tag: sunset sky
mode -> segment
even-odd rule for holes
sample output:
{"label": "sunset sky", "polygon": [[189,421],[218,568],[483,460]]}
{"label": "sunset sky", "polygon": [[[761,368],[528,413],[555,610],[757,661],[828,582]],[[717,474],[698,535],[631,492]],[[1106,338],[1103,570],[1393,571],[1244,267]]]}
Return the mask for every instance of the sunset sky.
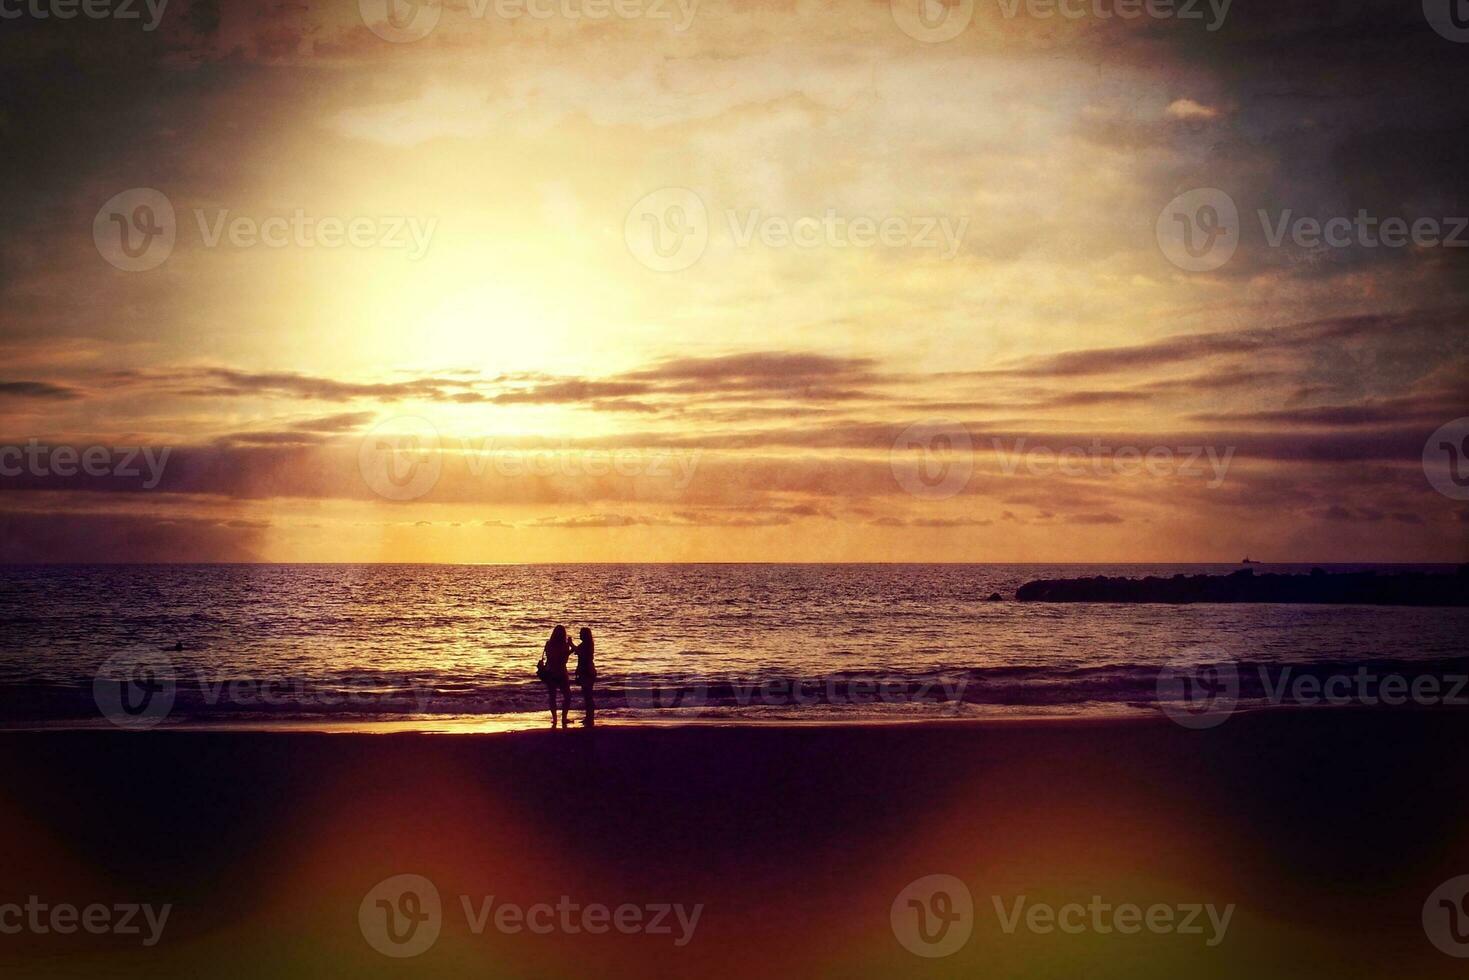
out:
{"label": "sunset sky", "polygon": [[[1,22],[0,446],[168,448],[159,478],[8,471],[0,480],[0,561],[847,561],[1466,560],[1469,502],[1435,490],[1422,459],[1431,433],[1469,413],[1469,229],[1447,244],[1270,244],[1281,217],[1434,219],[1448,238],[1469,208],[1469,109],[1461,96],[1467,46],[1435,33],[1416,2],[1316,6],[1319,15],[1237,0],[1214,31],[1205,20],[1039,17],[995,0],[953,6],[968,22],[948,41],[911,37],[909,12],[884,3],[621,0],[637,17],[504,16],[504,9],[447,4],[424,37],[385,40],[372,3],[169,3],[152,32],[136,21],[26,18]],[[1158,240],[1171,200],[1198,188],[1216,188],[1238,207],[1238,248],[1217,268],[1186,270]],[[106,240],[113,218],[161,196],[173,210],[173,245],[154,267],[132,271]],[[1154,453],[1152,467],[1101,457],[1120,446]],[[1089,455],[1065,470],[1047,454],[1075,447]],[[355,245],[319,227],[357,221]]]}

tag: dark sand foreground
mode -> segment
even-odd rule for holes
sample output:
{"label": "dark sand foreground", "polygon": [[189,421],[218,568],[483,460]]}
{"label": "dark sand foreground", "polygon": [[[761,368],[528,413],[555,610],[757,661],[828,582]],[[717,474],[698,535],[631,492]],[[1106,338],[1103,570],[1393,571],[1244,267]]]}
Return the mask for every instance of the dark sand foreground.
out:
{"label": "dark sand foreground", "polygon": [[[155,947],[134,935],[0,934],[0,976],[336,977],[357,976],[609,977],[1462,977],[1467,963],[1434,949],[1422,926],[1423,903],[1444,880],[1469,872],[1469,770],[1462,764],[1469,714],[1321,710],[1238,715],[1217,729],[1190,732],[1166,721],[817,728],[630,728],[479,736],[148,733],[56,733],[0,735],[0,902],[174,906]],[[679,925],[668,934],[472,932],[459,896],[500,904],[703,905],[691,938],[679,947]],[[1011,910],[1021,895],[1031,904],[1236,905],[1223,937],[1203,934],[1003,931],[994,898]],[[923,959],[900,946],[889,918],[894,899],[912,880],[938,873],[957,876],[974,896],[973,934],[958,953]],[[359,923],[359,905],[380,880],[405,872],[429,878],[442,898],[441,934],[423,954],[394,960],[371,948]]]}

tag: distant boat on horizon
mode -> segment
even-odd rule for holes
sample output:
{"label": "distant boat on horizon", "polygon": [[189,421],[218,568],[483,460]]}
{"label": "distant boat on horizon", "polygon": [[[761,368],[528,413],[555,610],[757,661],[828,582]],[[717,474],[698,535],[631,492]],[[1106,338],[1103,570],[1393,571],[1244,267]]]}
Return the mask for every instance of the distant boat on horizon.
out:
{"label": "distant boat on horizon", "polygon": [[1246,557],[1242,560],[1241,564],[1251,565],[1252,564],[1259,564],[1261,563],[1248,557]]}

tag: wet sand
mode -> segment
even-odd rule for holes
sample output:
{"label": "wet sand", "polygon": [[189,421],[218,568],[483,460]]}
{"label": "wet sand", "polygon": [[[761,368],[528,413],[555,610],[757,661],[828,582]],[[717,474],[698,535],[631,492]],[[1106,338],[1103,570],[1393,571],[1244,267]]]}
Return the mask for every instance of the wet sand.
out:
{"label": "wet sand", "polygon": [[[1469,872],[1469,774],[1460,761],[1469,712],[1318,710],[1237,715],[1215,730],[1189,731],[1166,721],[964,723],[902,726],[617,728],[485,735],[61,732],[0,734],[0,903],[171,907],[156,946],[143,934],[0,934],[0,971],[12,976],[456,976],[537,977],[666,976],[1301,977],[1462,976],[1465,963],[1433,948],[1422,926],[1423,903],[1444,880]],[[953,875],[973,896],[972,934],[951,956],[920,958],[899,943],[889,912],[906,885],[929,874]],[[397,960],[372,948],[358,911],[378,882],[400,873],[427,877],[442,899],[438,936],[422,954]],[[1005,924],[1016,908],[1084,906],[1169,906],[1175,927],[1127,934],[1088,914],[1080,931]],[[475,924],[475,913],[504,906],[574,906],[548,934]],[[586,907],[636,907],[643,926],[589,934]],[[1178,931],[1188,908],[1234,906],[1223,932],[1198,913],[1199,933]]]}

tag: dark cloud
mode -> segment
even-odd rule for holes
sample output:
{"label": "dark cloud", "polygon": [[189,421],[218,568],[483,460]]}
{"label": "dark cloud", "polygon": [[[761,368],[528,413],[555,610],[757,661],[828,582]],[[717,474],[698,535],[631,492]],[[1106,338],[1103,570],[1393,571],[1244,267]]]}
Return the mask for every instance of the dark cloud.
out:
{"label": "dark cloud", "polygon": [[325,440],[325,436],[315,433],[296,431],[256,431],[227,434],[218,441],[225,444],[248,445],[290,445],[299,446],[319,444]]}
{"label": "dark cloud", "polygon": [[1457,403],[1440,398],[1403,397],[1359,405],[1332,405],[1302,408],[1240,412],[1195,413],[1188,417],[1195,421],[1217,423],[1265,423],[1284,426],[1331,426],[1335,427],[1384,426],[1416,421],[1435,422],[1447,419],[1469,404],[1469,394]]}
{"label": "dark cloud", "polygon": [[521,390],[505,392],[493,396],[490,400],[498,404],[556,404],[594,402],[606,404],[608,399],[620,399],[626,396],[642,395],[651,391],[653,386],[646,383],[623,381],[592,381],[581,379],[568,379],[539,385]]}
{"label": "dark cloud", "polygon": [[[1016,366],[985,371],[984,375],[1036,378],[1070,377],[1127,372],[1142,372],[1161,367],[1207,360],[1222,355],[1257,355],[1389,331],[1400,325],[1407,315],[1370,315],[1317,321],[1268,330],[1223,331],[1173,336],[1149,343],[1120,347],[1075,350],[1024,362]],[[1417,318],[1439,320],[1444,314],[1424,313]]]}
{"label": "dark cloud", "polygon": [[724,395],[769,396],[802,400],[840,401],[869,397],[863,386],[886,380],[874,370],[874,360],[867,358],[840,357],[816,353],[764,351],[707,357],[671,359],[627,375],[630,380],[654,383],[662,393],[696,396]]}
{"label": "dark cloud", "polygon": [[259,539],[265,525],[256,522],[226,521],[184,517],[169,517],[80,511],[39,512],[13,511],[0,512],[0,563],[102,563],[125,562],[244,562],[260,560]]}
{"label": "dark cloud", "polygon": [[993,519],[985,519],[961,517],[947,518],[900,518],[888,516],[874,519],[868,522],[872,526],[887,527],[942,528],[985,527],[994,524]]}
{"label": "dark cloud", "polygon": [[252,373],[227,368],[215,367],[175,373],[157,373],[139,376],[141,380],[152,385],[171,386],[180,393],[208,397],[265,396],[290,397],[326,401],[342,401],[361,398],[390,402],[408,399],[447,400],[458,390],[473,386],[474,382],[453,378],[420,378],[408,381],[381,383],[358,383],[288,372]]}
{"label": "dark cloud", "polygon": [[331,433],[348,432],[365,426],[374,420],[375,412],[350,412],[299,421],[291,425],[292,429],[303,432],[322,433]]}
{"label": "dark cloud", "polygon": [[82,393],[73,388],[44,382],[28,381],[0,381],[0,399],[10,398],[54,400],[74,400],[82,397]]}

